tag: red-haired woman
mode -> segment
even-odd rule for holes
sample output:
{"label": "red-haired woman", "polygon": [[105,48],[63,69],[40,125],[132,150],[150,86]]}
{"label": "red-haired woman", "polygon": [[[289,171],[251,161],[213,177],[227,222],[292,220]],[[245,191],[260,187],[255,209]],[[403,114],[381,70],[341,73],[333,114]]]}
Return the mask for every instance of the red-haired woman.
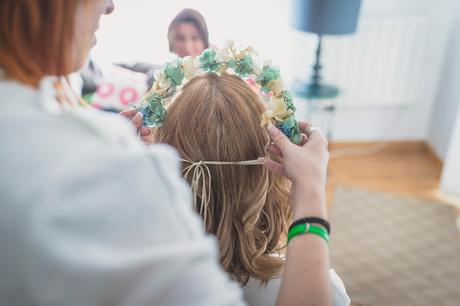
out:
{"label": "red-haired woman", "polygon": [[[81,67],[95,39],[94,34],[102,14],[109,14],[114,8],[111,0],[0,0],[0,144],[0,305],[70,305],[201,305],[244,305],[240,290],[223,272],[218,263],[217,247],[214,239],[205,236],[199,218],[192,211],[190,192],[179,175],[177,153],[166,145],[155,145],[148,149],[138,140],[131,124],[116,115],[103,114],[89,108],[70,90],[65,76]],[[325,218],[324,185],[328,157],[324,137],[316,131],[305,146],[292,145],[277,129],[271,128],[272,137],[284,158],[283,165],[267,160],[267,166],[290,178],[294,187],[294,218],[309,215]],[[327,244],[317,235],[301,235],[290,241],[278,305],[329,305],[328,258]],[[139,126],[139,115],[135,115],[132,122]]]}

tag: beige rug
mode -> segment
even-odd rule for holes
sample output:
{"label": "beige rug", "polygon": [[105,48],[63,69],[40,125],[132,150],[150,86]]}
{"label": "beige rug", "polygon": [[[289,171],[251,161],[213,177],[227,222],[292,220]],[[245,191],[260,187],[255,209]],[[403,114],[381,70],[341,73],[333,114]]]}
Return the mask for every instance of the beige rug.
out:
{"label": "beige rug", "polygon": [[332,228],[331,239],[332,266],[342,278],[354,305],[386,306],[391,305],[405,306],[442,305],[460,306],[460,236],[456,227],[456,210],[443,204],[428,203],[415,199],[345,187],[340,187],[335,190],[334,201],[330,214]]}

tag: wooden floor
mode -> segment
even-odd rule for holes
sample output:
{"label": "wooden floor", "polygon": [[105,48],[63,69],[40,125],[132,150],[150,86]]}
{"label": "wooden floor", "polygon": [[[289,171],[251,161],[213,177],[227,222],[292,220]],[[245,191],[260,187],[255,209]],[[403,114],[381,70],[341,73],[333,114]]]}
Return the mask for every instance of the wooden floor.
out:
{"label": "wooden floor", "polygon": [[[429,201],[443,202],[458,205],[455,199],[447,198],[440,193],[438,188],[442,170],[442,162],[436,157],[424,142],[390,142],[380,151],[374,154],[366,155],[359,155],[377,143],[332,143],[328,146],[332,156],[329,167],[328,176],[328,205],[330,206],[333,200],[333,190],[336,185],[351,186],[372,190],[387,192],[400,195],[417,197]],[[358,148],[353,150],[353,155],[333,157],[347,152],[346,148]]]}

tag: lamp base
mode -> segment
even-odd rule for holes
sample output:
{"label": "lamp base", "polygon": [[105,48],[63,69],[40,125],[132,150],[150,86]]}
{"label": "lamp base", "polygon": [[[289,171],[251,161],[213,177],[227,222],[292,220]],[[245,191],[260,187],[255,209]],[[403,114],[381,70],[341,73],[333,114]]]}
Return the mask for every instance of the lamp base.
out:
{"label": "lamp base", "polygon": [[300,97],[308,99],[328,99],[337,97],[339,94],[339,89],[336,87],[331,85],[315,84],[300,82],[294,82],[293,89],[294,94]]}

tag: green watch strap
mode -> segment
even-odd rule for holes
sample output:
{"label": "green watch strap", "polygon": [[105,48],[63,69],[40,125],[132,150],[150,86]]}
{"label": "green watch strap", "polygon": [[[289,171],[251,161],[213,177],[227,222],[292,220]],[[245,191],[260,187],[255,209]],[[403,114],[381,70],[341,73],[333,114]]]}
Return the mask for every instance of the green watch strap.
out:
{"label": "green watch strap", "polygon": [[288,233],[288,242],[294,237],[301,234],[305,234],[309,233],[314,234],[321,237],[328,243],[329,243],[329,236],[326,230],[322,227],[314,225],[307,223],[303,223],[305,224],[300,224],[296,225],[293,227],[291,229]]}

